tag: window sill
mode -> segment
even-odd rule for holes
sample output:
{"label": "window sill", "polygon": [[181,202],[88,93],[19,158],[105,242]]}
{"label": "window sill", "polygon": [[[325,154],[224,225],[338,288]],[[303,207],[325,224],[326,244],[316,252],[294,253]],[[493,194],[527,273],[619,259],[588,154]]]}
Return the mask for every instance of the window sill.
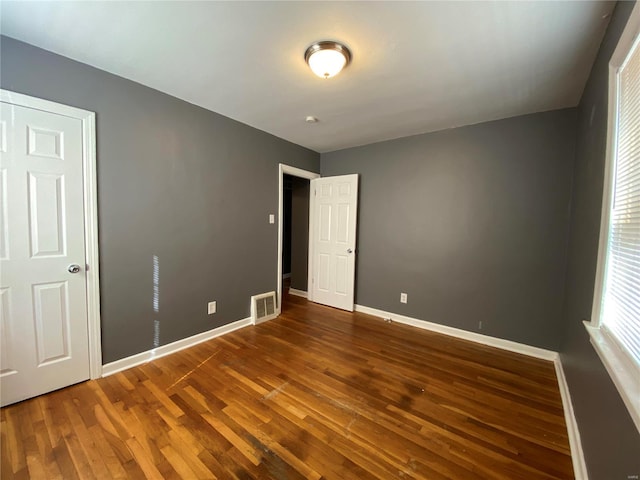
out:
{"label": "window sill", "polygon": [[631,361],[625,352],[623,352],[617,342],[610,336],[606,330],[594,326],[592,322],[585,321],[584,324],[590,336],[591,342],[618,390],[639,432],[640,432],[640,368]]}

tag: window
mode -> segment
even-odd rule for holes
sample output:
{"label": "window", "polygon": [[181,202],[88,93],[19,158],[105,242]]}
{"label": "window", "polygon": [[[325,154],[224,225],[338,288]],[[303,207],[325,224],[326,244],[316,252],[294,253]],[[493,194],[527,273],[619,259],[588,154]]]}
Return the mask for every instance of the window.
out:
{"label": "window", "polygon": [[617,387],[639,431],[640,427],[640,8],[636,6],[621,37],[610,63],[609,86],[609,128],[598,264],[592,321],[586,325],[594,346]]}

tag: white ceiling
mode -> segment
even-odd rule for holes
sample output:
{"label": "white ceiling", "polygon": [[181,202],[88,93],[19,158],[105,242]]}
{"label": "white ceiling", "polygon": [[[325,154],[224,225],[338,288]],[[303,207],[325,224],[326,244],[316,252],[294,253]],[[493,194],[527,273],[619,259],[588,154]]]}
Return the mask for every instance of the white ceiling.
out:
{"label": "white ceiling", "polygon": [[[521,2],[57,2],[17,2],[1,0],[1,33],[149,86],[319,152],[323,152],[415,134],[535,112],[573,106],[578,103],[614,3],[585,1]],[[304,62],[303,53],[311,42],[328,39],[344,42],[353,52],[353,63],[338,76],[327,81],[314,76]],[[320,118],[317,124],[305,124],[307,114]]]}

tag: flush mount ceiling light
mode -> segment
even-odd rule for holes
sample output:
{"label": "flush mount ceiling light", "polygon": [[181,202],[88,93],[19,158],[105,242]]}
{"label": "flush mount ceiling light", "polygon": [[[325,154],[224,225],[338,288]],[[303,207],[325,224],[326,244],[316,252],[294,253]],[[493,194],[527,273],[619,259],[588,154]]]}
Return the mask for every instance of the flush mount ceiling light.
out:
{"label": "flush mount ceiling light", "polygon": [[346,66],[351,62],[351,53],[347,47],[339,43],[332,41],[322,41],[315,43],[308,47],[305,53],[305,60],[311,69],[318,77],[325,78],[330,78],[336,75]]}

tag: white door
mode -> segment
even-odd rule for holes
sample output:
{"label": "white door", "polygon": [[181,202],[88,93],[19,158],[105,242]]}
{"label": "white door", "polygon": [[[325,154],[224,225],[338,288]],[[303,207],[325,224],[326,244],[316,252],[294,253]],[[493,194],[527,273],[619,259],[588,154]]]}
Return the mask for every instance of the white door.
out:
{"label": "white door", "polygon": [[0,114],[0,341],[0,368],[1,402],[3,406],[85,380],[90,377],[87,314],[83,195],[83,142],[82,123],[79,119],[2,102]]}
{"label": "white door", "polygon": [[327,177],[311,180],[311,259],[311,301],[346,310],[353,311],[354,303],[354,293],[358,182],[358,174]]}

